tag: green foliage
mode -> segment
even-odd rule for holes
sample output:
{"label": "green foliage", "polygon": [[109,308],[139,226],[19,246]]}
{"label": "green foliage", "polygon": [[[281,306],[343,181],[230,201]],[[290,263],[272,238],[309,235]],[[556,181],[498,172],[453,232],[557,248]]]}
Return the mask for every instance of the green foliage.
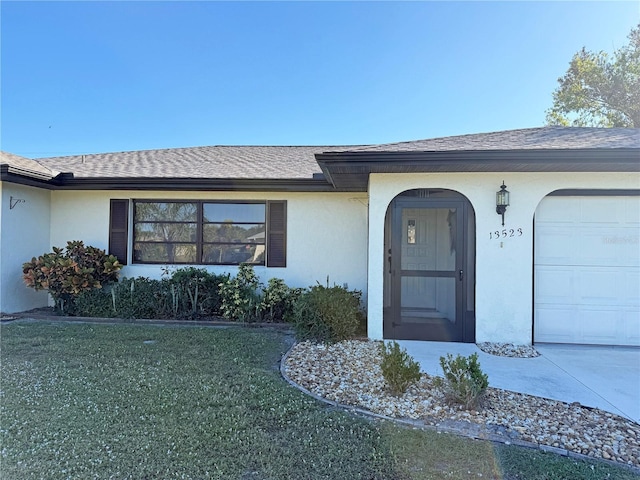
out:
{"label": "green foliage", "polygon": [[70,313],[77,316],[112,318],[162,319],[175,318],[170,302],[169,285],[168,281],[153,280],[143,277],[125,278],[108,289],[97,290],[83,293],[75,299]]}
{"label": "green foliage", "polygon": [[[102,318],[112,318],[117,316],[112,306],[112,300],[110,295],[106,294],[104,289],[94,289],[81,292],[68,306],[66,314],[76,316]],[[126,278],[121,281],[126,281]]]}
{"label": "green foliage", "polygon": [[169,278],[154,280],[144,277],[126,278],[106,289],[84,292],[75,299],[70,313],[78,316],[131,318],[144,319],[190,319],[215,316],[219,315],[220,301],[217,284],[228,279],[228,275],[214,275],[205,270],[190,267],[176,270]]}
{"label": "green foliage", "polygon": [[316,285],[301,295],[297,302],[295,303],[291,317],[298,337],[302,339],[310,339],[322,342],[336,342],[353,337],[357,330],[362,313],[360,307],[361,291],[350,291],[346,288],[335,285],[332,287]]}
{"label": "green foliage", "polygon": [[282,279],[273,278],[268,281],[267,287],[263,289],[263,293],[259,307],[263,321],[268,322],[280,322],[284,321],[291,316],[295,304],[303,292],[303,289],[297,288],[291,288],[286,285]]}
{"label": "green foliage", "polygon": [[82,241],[68,241],[66,248],[53,247],[53,252],[44,254],[23,264],[23,279],[26,285],[37,290],[47,290],[56,303],[56,307],[62,311],[82,292],[94,289],[99,289],[108,284],[117,281],[118,274],[122,266],[114,256],[106,254],[104,250],[90,246],[85,246]]}
{"label": "green foliage", "polygon": [[247,264],[240,264],[237,275],[219,284],[219,292],[221,300],[221,313],[223,317],[229,320],[237,320],[245,322],[254,322],[260,320],[260,297],[259,292],[261,284],[251,265]]}
{"label": "green foliage", "polygon": [[444,379],[439,378],[435,378],[436,386],[442,389],[449,400],[462,404],[467,410],[476,407],[479,401],[485,392],[489,384],[487,375],[482,372],[478,359],[478,355],[475,353],[467,357],[458,355],[454,358],[451,354],[447,354],[447,357],[440,357],[440,363],[444,373]]}
{"label": "green foliage", "polygon": [[177,308],[181,316],[208,316],[217,315],[220,311],[222,303],[222,299],[219,292],[219,283],[226,282],[229,278],[228,274],[220,275],[216,275],[209,272],[205,269],[199,269],[192,267],[177,269],[171,277],[170,283],[178,293],[178,301]]}
{"label": "green foliage", "polygon": [[294,305],[302,293],[302,289],[288,287],[282,279],[273,278],[269,280],[266,287],[259,280],[251,264],[241,264],[235,277],[227,279],[219,284],[220,310],[223,317],[232,321],[255,322],[261,321],[270,322],[281,322],[291,315]]}
{"label": "green foliage", "polygon": [[409,386],[419,381],[421,377],[419,364],[407,353],[406,349],[402,349],[398,343],[394,341],[387,344],[383,343],[380,346],[382,358],[381,367],[384,378],[388,389],[392,394],[397,396],[405,393]]}
{"label": "green foliage", "polygon": [[558,80],[559,86],[553,94],[553,105],[547,112],[547,123],[551,125],[559,125],[640,128],[640,24],[629,33],[629,44],[615,51],[612,58],[605,52],[590,52],[583,48],[573,56],[567,73]]}
{"label": "green foliage", "polygon": [[290,288],[280,279],[270,279],[266,287],[260,282],[251,265],[243,264],[234,278],[228,274],[216,275],[205,270],[191,267],[174,270],[165,267],[162,280],[154,280],[144,277],[140,277],[125,279],[109,288],[80,294],[72,303],[68,313],[79,316],[160,319],[193,319],[220,316],[233,321],[255,322],[259,321],[274,322],[281,322],[291,314],[294,304],[301,294],[303,289]]}

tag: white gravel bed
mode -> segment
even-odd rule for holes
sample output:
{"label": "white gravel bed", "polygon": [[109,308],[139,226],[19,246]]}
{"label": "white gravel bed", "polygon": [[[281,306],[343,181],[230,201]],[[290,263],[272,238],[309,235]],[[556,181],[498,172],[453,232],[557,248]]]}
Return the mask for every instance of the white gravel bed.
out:
{"label": "white gravel bed", "polygon": [[499,343],[483,342],[477,344],[478,348],[484,352],[493,355],[507,357],[530,358],[538,357],[541,354],[531,345],[517,345],[509,343]]}
{"label": "white gravel bed", "polygon": [[433,378],[426,374],[402,396],[396,397],[386,392],[380,365],[379,341],[346,341],[331,345],[326,345],[304,342],[294,345],[282,367],[289,379],[322,398],[345,405],[356,406],[384,416],[416,420],[428,425],[439,426],[455,425],[456,429],[465,428],[472,432],[481,429],[491,437],[498,436],[506,440],[523,441],[554,447],[572,452],[640,467],[640,424],[608,412],[566,403],[489,387],[479,409],[467,411],[456,405],[447,404],[442,394],[433,384]]}

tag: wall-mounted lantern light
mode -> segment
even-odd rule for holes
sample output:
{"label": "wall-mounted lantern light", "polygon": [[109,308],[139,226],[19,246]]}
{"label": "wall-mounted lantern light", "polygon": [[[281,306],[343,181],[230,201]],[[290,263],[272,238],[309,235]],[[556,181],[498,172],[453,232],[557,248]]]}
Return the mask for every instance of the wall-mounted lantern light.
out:
{"label": "wall-mounted lantern light", "polygon": [[496,212],[502,216],[502,224],[504,227],[504,215],[509,204],[509,198],[510,192],[507,190],[503,180],[503,183],[500,188],[501,190],[496,193]]}

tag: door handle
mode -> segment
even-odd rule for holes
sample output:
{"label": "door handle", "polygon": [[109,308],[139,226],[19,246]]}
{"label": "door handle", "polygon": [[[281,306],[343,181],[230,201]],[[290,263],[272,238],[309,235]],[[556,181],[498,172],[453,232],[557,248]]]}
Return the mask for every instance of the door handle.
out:
{"label": "door handle", "polygon": [[463,275],[464,273],[462,269],[460,269],[459,272],[459,280],[462,281],[463,279]]}

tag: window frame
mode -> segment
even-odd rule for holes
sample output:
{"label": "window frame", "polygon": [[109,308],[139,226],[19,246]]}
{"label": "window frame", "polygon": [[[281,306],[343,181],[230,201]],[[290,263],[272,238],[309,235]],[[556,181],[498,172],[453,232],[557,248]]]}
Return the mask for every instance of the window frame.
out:
{"label": "window frame", "polygon": [[[204,204],[219,204],[262,205],[264,209],[263,222],[234,222],[230,225],[264,225],[265,238],[262,243],[240,242],[236,245],[264,245],[264,251],[261,262],[250,264],[254,266],[267,266],[268,246],[268,217],[269,201],[261,200],[233,200],[171,199],[132,199],[132,264],[145,265],[196,265],[219,266],[237,266],[241,263],[226,262],[216,263],[204,262],[204,246],[209,245],[232,245],[234,242],[212,242],[204,240],[204,225],[220,224],[224,222],[204,222]],[[189,224],[196,223],[196,242],[190,241],[162,242],[136,241],[136,226],[142,223]],[[196,204],[196,221],[178,221],[166,220],[155,222],[138,221],[136,214],[137,205],[148,203],[169,203]],[[195,245],[195,262],[145,261],[136,259],[136,244],[156,244],[165,245],[170,243],[176,245]]]}

